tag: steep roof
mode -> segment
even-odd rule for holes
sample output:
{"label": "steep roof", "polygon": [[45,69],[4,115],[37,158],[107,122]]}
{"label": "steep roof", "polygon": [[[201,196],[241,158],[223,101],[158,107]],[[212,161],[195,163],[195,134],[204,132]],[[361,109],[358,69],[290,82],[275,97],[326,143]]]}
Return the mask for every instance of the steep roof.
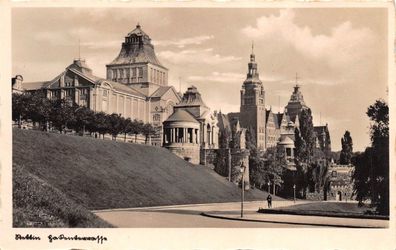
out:
{"label": "steep roof", "polygon": [[140,25],[138,24],[134,30],[129,33],[122,44],[121,50],[118,56],[109,64],[106,66],[127,64],[142,63],[150,63],[161,67],[166,69],[160,62],[156,56],[153,45],[151,44],[151,40],[149,36],[142,30]]}
{"label": "steep roof", "polygon": [[170,116],[168,118],[165,122],[166,123],[180,121],[184,122],[188,122],[199,123],[191,114],[183,109],[179,109],[181,108],[177,109],[176,109],[174,113]]}
{"label": "steep roof", "polygon": [[145,36],[149,37],[141,28],[140,24],[138,23],[135,28],[135,29],[128,33],[127,37],[128,35],[128,37],[134,35],[141,36]]}
{"label": "steep roof", "polygon": [[[85,73],[82,71],[69,66],[70,67],[66,68],[74,73],[79,75],[89,80],[93,83],[100,84],[104,82],[110,85],[117,91],[125,92],[133,95],[142,97],[146,97],[145,95],[131,87],[120,83],[105,79],[88,73]],[[93,72],[87,67],[89,66],[85,66],[91,71],[85,71],[86,72]]]}
{"label": "steep roof", "polygon": [[184,94],[181,101],[177,106],[202,106],[208,108],[206,104],[204,103],[200,94],[195,86],[190,86]]}
{"label": "steep roof", "polygon": [[300,89],[300,85],[296,84],[294,87],[294,90],[290,98],[289,103],[292,102],[296,102],[301,103],[302,106],[305,106],[305,104],[303,96],[300,90],[298,89]]}
{"label": "steep roof", "polygon": [[160,86],[150,97],[152,98],[161,97],[169,90],[173,87],[171,86]]}
{"label": "steep roof", "polygon": [[231,131],[231,125],[227,115],[220,112],[217,115],[218,122],[217,126],[218,126],[220,130],[226,130]]}
{"label": "steep roof", "polygon": [[294,148],[294,141],[288,136],[283,136],[278,143],[280,145],[288,145],[293,148]]}
{"label": "steep roof", "polygon": [[145,98],[147,97],[140,92],[129,86],[116,82],[112,81],[96,76],[92,74],[92,70],[86,65],[84,60],[77,59],[79,60],[73,60],[73,64],[69,65],[65,70],[50,81],[38,82],[23,82],[22,85],[23,89],[28,90],[34,90],[47,88],[51,88],[52,84],[58,82],[61,78],[65,76],[68,71],[69,71],[87,80],[93,84],[99,84],[106,83],[108,84],[117,91],[119,91],[140,97]]}
{"label": "steep roof", "polygon": [[104,79],[102,79],[99,81],[109,83],[115,90],[130,93],[128,94],[133,94],[133,95],[142,97],[146,97],[145,95],[131,87],[117,82],[111,81]]}

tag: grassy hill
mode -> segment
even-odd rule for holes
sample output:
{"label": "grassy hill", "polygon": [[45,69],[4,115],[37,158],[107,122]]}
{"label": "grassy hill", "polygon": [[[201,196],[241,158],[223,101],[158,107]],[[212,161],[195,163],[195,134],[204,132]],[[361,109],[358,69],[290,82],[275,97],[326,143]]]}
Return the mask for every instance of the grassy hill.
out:
{"label": "grassy hill", "polygon": [[[206,167],[193,165],[176,156],[165,149],[156,147],[96,139],[86,137],[70,136],[44,132],[13,129],[13,158],[14,166],[21,166],[30,174],[45,181],[48,185],[60,191],[75,203],[92,210],[97,209],[183,204],[240,201],[240,189],[235,185],[226,181],[212,170]],[[266,199],[266,193],[256,190],[250,190],[245,193],[246,200],[262,200]]]}
{"label": "grassy hill", "polygon": [[55,188],[41,179],[29,173],[22,166],[14,165],[13,168],[13,226],[16,227],[112,227],[112,226],[81,206],[71,200],[59,190]]}

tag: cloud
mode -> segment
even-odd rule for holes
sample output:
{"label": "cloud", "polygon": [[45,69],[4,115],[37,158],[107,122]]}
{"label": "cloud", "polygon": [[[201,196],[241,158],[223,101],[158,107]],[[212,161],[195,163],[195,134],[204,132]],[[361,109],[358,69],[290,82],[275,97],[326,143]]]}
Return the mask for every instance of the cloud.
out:
{"label": "cloud", "polygon": [[181,64],[185,63],[194,64],[201,64],[203,63],[209,65],[216,65],[224,63],[238,61],[242,59],[240,57],[230,56],[222,56],[218,54],[214,53],[212,47],[207,49],[202,49],[174,51],[169,50],[163,51],[157,53],[160,58],[174,64]]}
{"label": "cloud", "polygon": [[113,49],[115,48],[119,48],[122,42],[123,41],[117,40],[112,40],[110,41],[95,41],[85,42],[81,42],[81,47],[85,47],[89,49],[105,49],[109,48]]}
{"label": "cloud", "polygon": [[52,45],[61,45],[70,44],[68,35],[66,34],[68,33],[57,32],[45,31],[41,31],[39,32],[38,32],[33,35],[33,39],[39,42],[42,42],[49,43]]}
{"label": "cloud", "polygon": [[178,40],[163,40],[153,41],[153,44],[157,46],[175,46],[179,48],[183,48],[187,45],[200,45],[205,42],[214,38],[214,36],[213,35],[207,36],[208,35],[204,35],[202,36],[198,36],[180,39]]}
{"label": "cloud", "polygon": [[275,42],[282,46],[289,46],[293,48],[304,56],[316,60],[321,60],[328,63],[333,67],[343,67],[353,62],[365,59],[369,59],[369,52],[375,41],[375,34],[368,28],[354,28],[350,22],[346,21],[332,28],[328,35],[320,34],[315,35],[308,26],[301,27],[295,23],[295,12],[290,9],[280,10],[279,15],[262,16],[257,19],[255,26],[247,26],[241,30],[242,34],[252,39],[259,41],[266,41]]}
{"label": "cloud", "polygon": [[220,82],[224,83],[237,82],[241,84],[245,78],[246,76],[243,74],[233,73],[229,72],[221,73],[217,72],[213,72],[209,75],[203,76],[190,76],[187,78],[189,81],[202,82]]}

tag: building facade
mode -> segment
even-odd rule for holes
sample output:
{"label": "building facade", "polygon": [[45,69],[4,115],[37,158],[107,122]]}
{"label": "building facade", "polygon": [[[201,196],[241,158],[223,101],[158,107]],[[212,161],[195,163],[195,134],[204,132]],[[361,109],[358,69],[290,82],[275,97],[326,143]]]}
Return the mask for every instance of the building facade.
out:
{"label": "building facade", "polygon": [[174,106],[174,112],[168,119],[163,122],[164,134],[163,138],[164,142],[164,146],[182,158],[183,158],[196,164],[200,163],[206,165],[206,158],[207,154],[210,154],[210,150],[215,150],[219,148],[219,130],[217,125],[218,123],[216,115],[211,113],[210,109],[203,101],[201,95],[195,86],[190,86],[184,94],[180,103]]}
{"label": "building facade", "polygon": [[120,53],[110,64],[106,65],[107,71],[106,79],[94,75],[92,71],[83,59],[77,59],[62,72],[53,79],[48,81],[34,82],[23,82],[22,76],[18,75],[12,80],[13,92],[36,91],[44,91],[49,99],[64,98],[81,106],[85,106],[96,112],[104,112],[108,114],[116,113],[124,117],[139,120],[145,123],[150,123],[160,132],[152,136],[151,144],[158,146],[162,145],[162,124],[173,112],[173,107],[180,102],[181,98],[173,86],[168,86],[168,70],[160,62],[156,56],[150,37],[144,32],[139,24],[128,34],[122,44]]}
{"label": "building facade", "polygon": [[328,190],[326,190],[326,195],[325,200],[346,201],[354,199],[353,190],[353,182],[352,178],[354,170],[354,166],[350,165],[330,165],[328,172],[329,181]]}

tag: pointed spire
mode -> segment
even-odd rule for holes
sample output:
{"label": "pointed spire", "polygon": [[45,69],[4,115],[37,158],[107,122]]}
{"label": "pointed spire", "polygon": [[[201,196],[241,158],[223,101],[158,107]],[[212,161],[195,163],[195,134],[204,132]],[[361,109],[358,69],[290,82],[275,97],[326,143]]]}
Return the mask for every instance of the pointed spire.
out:
{"label": "pointed spire", "polygon": [[252,40],[252,49],[250,57],[250,62],[255,62],[254,48],[254,44]]}

